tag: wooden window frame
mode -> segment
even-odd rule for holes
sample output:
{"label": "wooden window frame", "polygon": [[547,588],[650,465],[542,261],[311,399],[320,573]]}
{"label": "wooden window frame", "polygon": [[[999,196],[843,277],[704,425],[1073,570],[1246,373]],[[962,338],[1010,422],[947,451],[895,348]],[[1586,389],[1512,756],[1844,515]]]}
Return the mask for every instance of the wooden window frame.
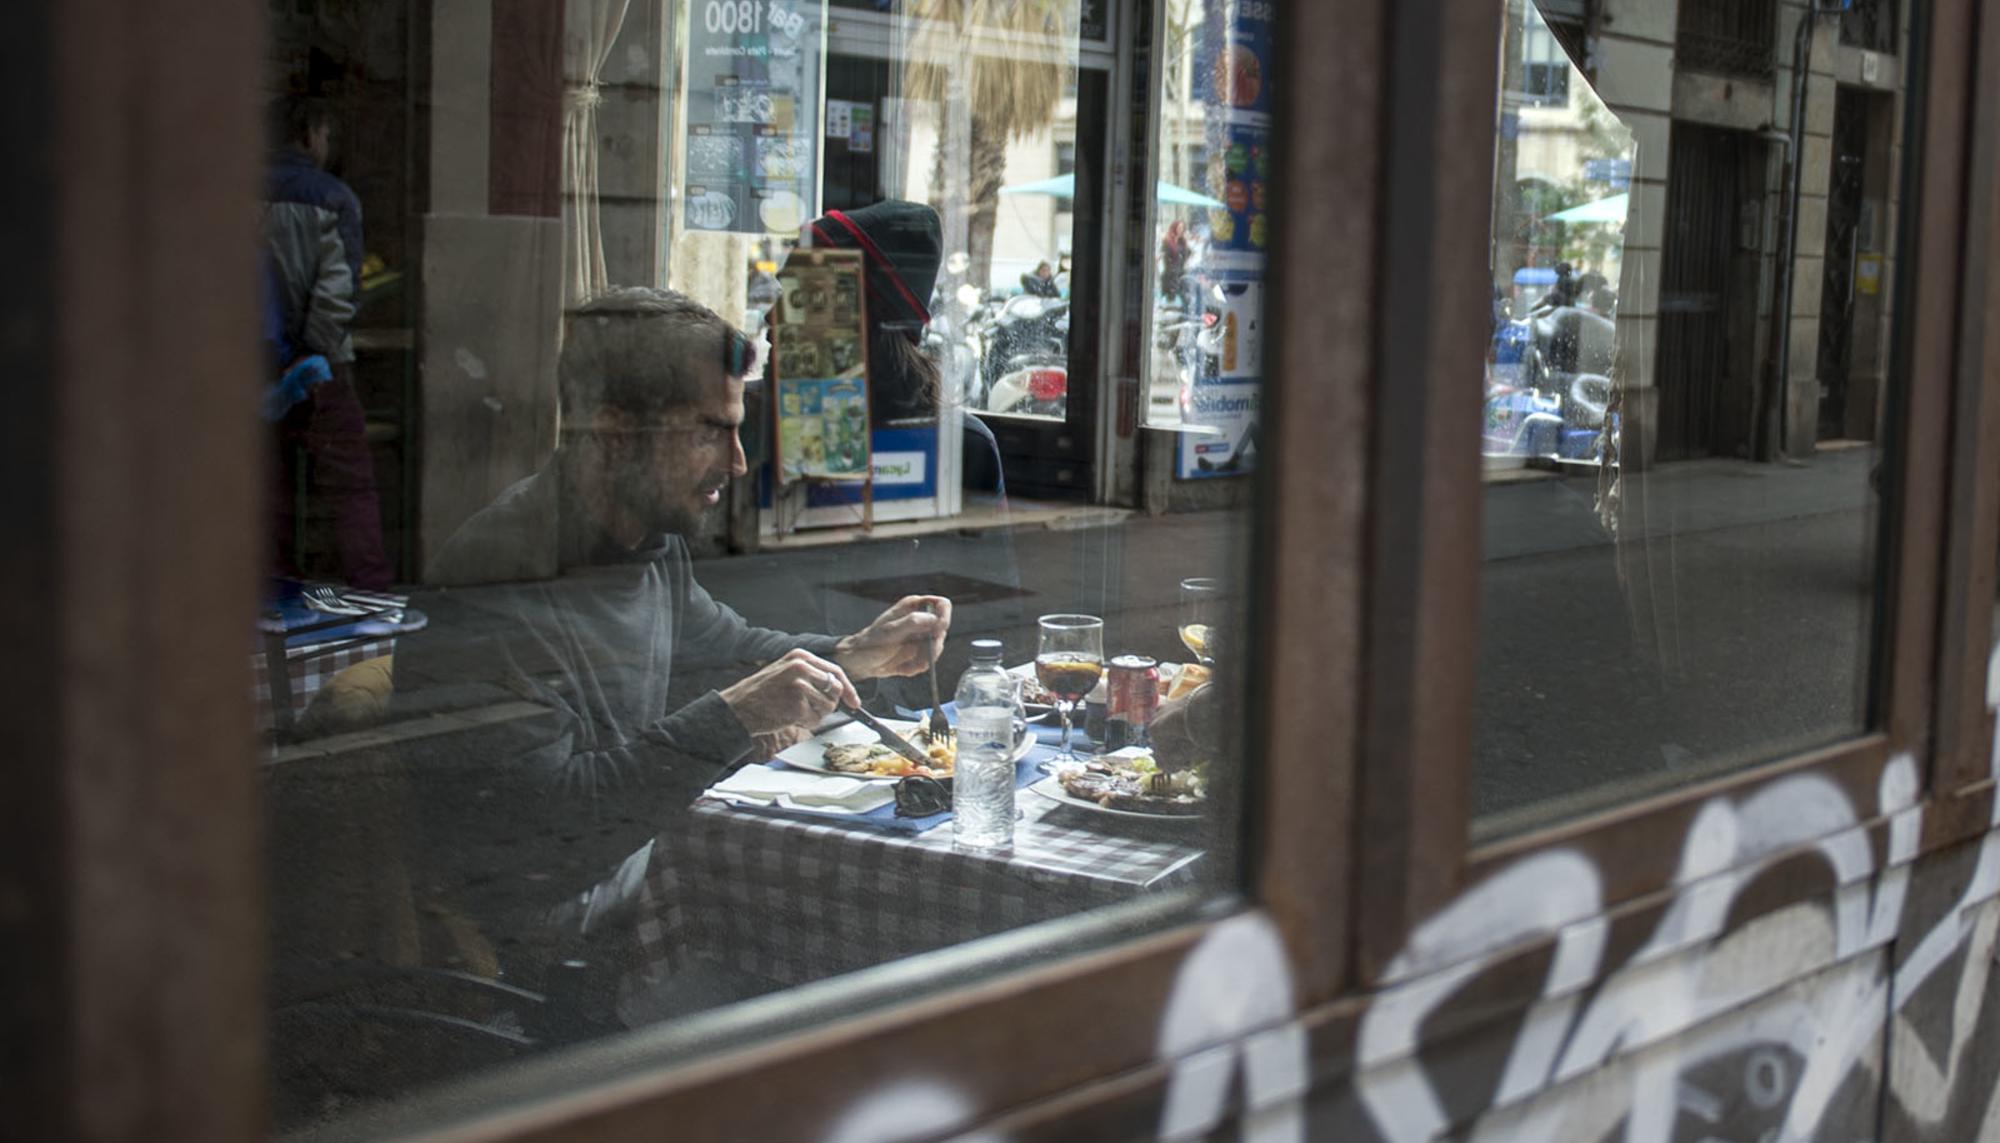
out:
{"label": "wooden window frame", "polygon": [[[1563,848],[1583,855],[1600,872],[1606,911],[1673,886],[1687,829],[1710,798],[1744,798],[1805,771],[1830,779],[1875,827],[1879,780],[1888,759],[1908,753],[1926,767],[1928,805],[1957,808],[1926,816],[1925,847],[1934,848],[1987,827],[1989,722],[1984,701],[1996,531],[2000,529],[2000,409],[1994,408],[2000,349],[1982,335],[2000,311],[1992,275],[1966,249],[1994,251],[1994,79],[2000,7],[1987,0],[1935,0],[1918,60],[1921,144],[1903,200],[1911,222],[1901,230],[1895,371],[1909,389],[1889,453],[1884,495],[1899,505],[1884,535],[1886,612],[1878,659],[1880,713],[1873,729],[1843,741],[1489,844],[1471,842],[1468,800],[1477,673],[1476,616],[1482,557],[1478,543],[1452,543],[1447,537],[1479,537],[1483,494],[1475,452],[1478,411],[1462,381],[1478,372],[1486,330],[1434,317],[1484,312],[1469,288],[1484,284],[1492,163],[1484,148],[1449,149],[1495,122],[1492,56],[1501,6],[1477,0],[1441,0],[1390,32],[1418,42],[1393,48],[1384,268],[1387,296],[1374,442],[1381,460],[1371,480],[1369,598],[1357,812],[1359,827],[1354,967],[1360,984],[1380,981],[1418,924],[1467,889],[1528,856]],[[1794,877],[1784,890],[1798,900],[1816,887]],[[1436,74],[1405,74],[1425,56],[1429,52]]]}
{"label": "wooden window frame", "polygon": [[0,475],[8,490],[0,614],[9,649],[0,711],[9,793],[0,803],[0,1012],[8,1024],[0,1065],[0,1139],[251,1140],[262,1129],[263,973],[261,794],[242,664],[258,591],[257,283],[253,258],[262,133],[262,7],[251,0],[26,0],[7,9],[4,139],[17,176],[7,188],[5,313],[8,413],[0,418]]}
{"label": "wooden window frame", "polygon": [[[4,1076],[29,1095],[0,1109],[0,1126],[112,1122],[115,1134],[222,1142],[260,1137],[263,1125],[264,916],[258,769],[238,636],[257,606],[255,281],[252,262],[202,275],[217,251],[254,246],[255,165],[262,155],[262,6],[254,0],[24,0],[49,30],[51,69],[10,73],[16,113],[54,107],[49,179],[18,219],[54,218],[53,243],[23,276],[52,299],[44,407],[26,402],[7,439],[46,443],[8,457],[33,505],[40,548],[10,552],[7,584],[61,586],[52,609],[32,594],[0,602],[28,660],[57,665],[6,698],[9,725],[32,740],[21,811],[41,824],[0,842],[37,872],[19,981],[60,981],[56,1003],[33,1009],[56,1054],[41,1070]],[[1270,262],[1270,375],[1264,453],[1251,636],[1261,670],[1248,710],[1255,759],[1244,788],[1246,900],[1168,929],[1104,937],[1105,945],[769,1040],[666,1067],[635,1057],[625,1078],[601,1078],[519,1106],[489,1102],[475,1118],[404,1124],[434,1138],[543,1140],[755,1133],[780,1138],[818,1130],[831,1104],[921,1061],[957,1086],[960,1128],[1058,1097],[1089,1081],[1160,1066],[1160,1016],[1190,953],[1227,926],[1264,926],[1282,941],[1292,1012],[1333,999],[1346,983],[1352,801],[1360,655],[1365,452],[1324,442],[1364,440],[1378,299],[1363,275],[1324,275],[1327,256],[1373,265],[1379,200],[1374,155],[1381,135],[1383,0],[1355,6],[1293,5],[1278,50],[1280,138],[1273,181],[1274,232],[1291,236]],[[541,1060],[490,1084],[577,1073]],[[11,1005],[34,999],[17,982],[0,992]],[[761,1098],[779,1075],[795,1098]]]}
{"label": "wooden window frame", "polygon": [[2000,255],[2000,75],[2000,19],[1989,6],[1980,13],[1978,61],[1969,74],[1971,160],[1966,179],[1965,262],[1950,431],[1950,458],[1943,557],[1947,591],[1940,621],[1934,774],[1936,789],[1949,797],[1954,821],[1969,811],[1973,816],[1951,828],[1956,836],[1982,828],[1994,791],[1991,751],[1995,722],[1987,695],[1994,642],[1992,616],[1996,591],[1996,548],[2000,548],[2000,332],[2000,279],[1992,265]]}
{"label": "wooden window frame", "polygon": [[[1931,792],[1983,797],[1985,648],[1937,638],[1939,624],[1988,614],[2000,500],[2000,347],[1974,334],[2000,312],[1994,284],[1962,276],[1967,242],[1995,251],[1993,114],[2000,2],[1938,0],[1930,28],[1920,186],[1914,189],[1906,373],[1913,381],[1893,485],[1900,496],[1882,731],[1494,847],[1470,848],[1466,829],[1478,557],[1479,496],[1475,407],[1463,393],[1483,351],[1484,288],[1492,157],[1459,144],[1491,133],[1501,7],[1489,0],[1360,0],[1286,7],[1273,202],[1269,391],[1253,617],[1260,685],[1251,688],[1254,766],[1244,792],[1247,901],[1166,929],[1136,932],[1076,921],[1098,946],[669,1067],[633,1054],[627,1072],[431,1129],[451,1140],[555,1140],[818,1132],[830,1107],[921,1060],[963,1100],[940,1134],[1004,1116],[1035,1122],[1092,1080],[1133,1091],[1162,1082],[1159,1018],[1194,950],[1232,925],[1267,923],[1279,937],[1315,1065],[1335,1066],[1353,1044],[1354,984],[1373,981],[1414,924],[1506,860],[1559,844],[1598,854],[1610,907],[1668,884],[1676,839],[1703,800],[1815,769],[1869,806],[1882,759],[1906,749],[1935,762]],[[47,246],[20,259],[7,297],[33,314],[35,288],[46,290],[47,345],[0,348],[50,383],[6,427],[9,486],[30,508],[6,563],[4,618],[19,662],[44,664],[5,692],[27,829],[0,834],[28,911],[0,918],[26,937],[0,991],[51,1047],[31,1071],[0,1074],[0,1133],[33,1137],[83,1123],[98,1133],[224,1142],[261,1136],[263,980],[259,783],[236,635],[256,605],[253,392],[251,268],[189,286],[191,269],[252,238],[263,20],[257,0],[24,0],[21,26],[46,28],[50,69],[8,69],[15,118],[55,109],[26,140],[50,167],[9,187],[25,218],[53,218]],[[1977,146],[1967,150],[1975,75],[1984,100]],[[780,1075],[796,1098],[763,1098]],[[1332,258],[1372,273],[1325,273]]]}

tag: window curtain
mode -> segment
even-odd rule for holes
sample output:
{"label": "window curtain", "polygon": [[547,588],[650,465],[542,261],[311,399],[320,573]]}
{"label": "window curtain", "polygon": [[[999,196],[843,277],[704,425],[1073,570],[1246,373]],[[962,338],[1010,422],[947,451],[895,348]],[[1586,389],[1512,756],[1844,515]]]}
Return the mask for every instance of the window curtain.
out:
{"label": "window curtain", "polygon": [[624,23],[630,0],[566,0],[564,31],[564,121],[563,140],[565,307],[580,305],[608,287],[599,200],[597,116],[601,72]]}

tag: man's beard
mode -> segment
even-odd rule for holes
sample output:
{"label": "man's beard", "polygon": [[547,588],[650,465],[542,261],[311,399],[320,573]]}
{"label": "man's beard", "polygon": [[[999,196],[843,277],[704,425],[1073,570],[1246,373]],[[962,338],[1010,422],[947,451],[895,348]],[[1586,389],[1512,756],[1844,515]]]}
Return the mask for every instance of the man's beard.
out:
{"label": "man's beard", "polygon": [[[648,505],[645,526],[654,533],[691,537],[700,533],[703,523],[711,514],[710,506],[699,503],[700,491],[669,500],[659,497],[659,488],[648,480],[644,470],[626,470],[619,477],[621,501],[633,505]],[[696,486],[699,491],[722,485],[726,487],[727,473],[715,472],[704,476]]]}

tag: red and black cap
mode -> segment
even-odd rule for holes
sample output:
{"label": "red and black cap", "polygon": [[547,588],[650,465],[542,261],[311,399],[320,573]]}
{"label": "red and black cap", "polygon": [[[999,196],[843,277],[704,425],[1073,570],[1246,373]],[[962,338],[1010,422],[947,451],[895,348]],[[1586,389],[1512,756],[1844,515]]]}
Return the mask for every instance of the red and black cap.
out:
{"label": "red and black cap", "polygon": [[808,224],[813,246],[858,249],[864,251],[871,323],[901,332],[917,343],[930,317],[927,304],[934,287],[941,256],[941,227],[937,213],[928,205],[891,199],[849,212],[834,210]]}

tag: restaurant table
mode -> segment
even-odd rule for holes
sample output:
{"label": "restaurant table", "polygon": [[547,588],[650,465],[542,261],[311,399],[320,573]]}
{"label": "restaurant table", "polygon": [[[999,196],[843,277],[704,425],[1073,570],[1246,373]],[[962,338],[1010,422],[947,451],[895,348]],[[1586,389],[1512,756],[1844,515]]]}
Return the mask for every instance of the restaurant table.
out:
{"label": "restaurant table", "polygon": [[[365,661],[393,653],[396,633],[422,625],[421,616],[414,624],[392,625],[366,621],[366,617],[334,616],[312,610],[294,595],[272,602],[258,625],[260,648],[251,655],[252,699],[258,731],[287,733],[321,687],[338,672]],[[408,596],[343,588],[342,598],[363,606],[400,610],[406,606]],[[271,662],[282,659],[285,670],[272,671]]]}
{"label": "restaurant table", "polygon": [[[698,800],[673,833],[656,841],[639,903],[638,935],[645,974],[664,979],[695,956],[783,984],[798,984],[1194,882],[1203,856],[1196,822],[1188,818],[1149,823],[1067,806],[1021,788],[1012,853],[988,854],[953,850],[950,820],[917,834],[840,820],[733,806],[708,797]],[[1031,762],[1050,753],[1043,746],[1030,756]]]}

